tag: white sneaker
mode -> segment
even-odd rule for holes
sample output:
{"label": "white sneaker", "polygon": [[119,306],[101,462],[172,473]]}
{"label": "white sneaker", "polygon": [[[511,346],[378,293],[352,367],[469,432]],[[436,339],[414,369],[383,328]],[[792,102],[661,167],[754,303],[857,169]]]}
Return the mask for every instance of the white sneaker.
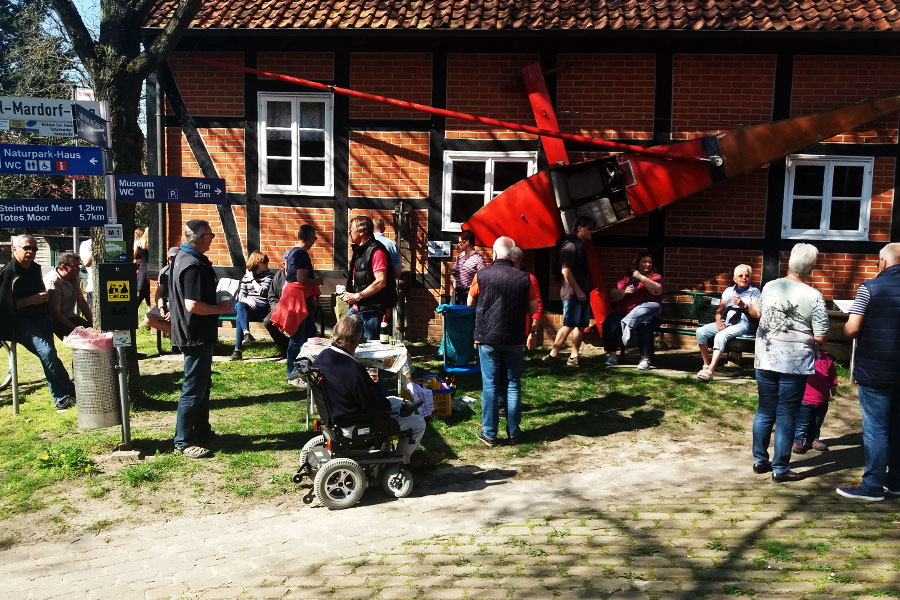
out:
{"label": "white sneaker", "polygon": [[605,364],[608,366],[613,366],[617,365],[617,360],[615,355],[614,354],[610,354],[607,358]]}
{"label": "white sneaker", "polygon": [[638,370],[650,370],[652,367],[650,362],[649,359],[642,359],[639,363],[637,367]]}

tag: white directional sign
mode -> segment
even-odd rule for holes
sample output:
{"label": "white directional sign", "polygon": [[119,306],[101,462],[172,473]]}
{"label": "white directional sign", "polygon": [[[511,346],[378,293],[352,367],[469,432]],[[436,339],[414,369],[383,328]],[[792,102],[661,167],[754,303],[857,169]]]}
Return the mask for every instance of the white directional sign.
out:
{"label": "white directional sign", "polygon": [[[75,101],[67,99],[57,99],[12,97],[0,96],[0,129],[15,131],[25,131],[44,136],[70,137],[74,136],[73,117],[73,105]],[[87,110],[106,118],[107,116],[101,102],[91,101],[77,101],[78,105]]]}

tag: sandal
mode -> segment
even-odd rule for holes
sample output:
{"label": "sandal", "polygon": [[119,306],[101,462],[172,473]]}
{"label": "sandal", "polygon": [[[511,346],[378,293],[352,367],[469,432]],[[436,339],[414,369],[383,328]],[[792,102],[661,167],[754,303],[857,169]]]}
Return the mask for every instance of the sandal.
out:
{"label": "sandal", "polygon": [[579,366],[579,357],[577,356],[570,356],[567,360],[567,365],[572,366]]}
{"label": "sandal", "polygon": [[211,452],[210,450],[199,446],[191,445],[192,446],[178,447],[174,448],[174,453],[193,459],[199,459],[208,456]]}
{"label": "sandal", "polygon": [[703,369],[697,374],[697,378],[703,381],[711,381],[714,377],[713,372],[708,369]]}

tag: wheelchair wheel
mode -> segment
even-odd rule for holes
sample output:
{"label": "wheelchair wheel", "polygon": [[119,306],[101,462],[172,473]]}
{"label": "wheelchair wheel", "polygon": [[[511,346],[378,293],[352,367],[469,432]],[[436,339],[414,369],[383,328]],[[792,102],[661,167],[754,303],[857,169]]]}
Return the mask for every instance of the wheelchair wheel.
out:
{"label": "wheelchair wheel", "polygon": [[385,469],[381,479],[382,488],[387,496],[397,498],[403,498],[407,496],[411,493],[414,483],[412,474],[405,468],[395,465],[391,465]]}
{"label": "wheelchair wheel", "polygon": [[300,452],[299,463],[301,469],[306,464],[309,451],[314,447],[324,445],[325,441],[324,435],[316,435],[305,443]]}
{"label": "wheelchair wheel", "polygon": [[366,488],[366,476],[360,465],[351,459],[345,458],[337,458],[329,461],[323,465],[317,473],[314,482],[314,489],[316,497],[330,510],[338,510],[351,507],[360,500]]}
{"label": "wheelchair wheel", "polygon": [[8,366],[8,369],[4,372],[0,372],[0,391],[7,389],[12,384],[12,358],[9,345],[5,340],[0,343],[0,371],[4,371],[3,366]]}

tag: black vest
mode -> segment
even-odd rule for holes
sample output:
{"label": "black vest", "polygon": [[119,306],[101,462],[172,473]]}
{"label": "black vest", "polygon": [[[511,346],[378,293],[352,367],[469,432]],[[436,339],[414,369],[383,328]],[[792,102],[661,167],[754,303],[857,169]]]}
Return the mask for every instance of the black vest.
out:
{"label": "black vest", "polygon": [[480,270],[477,275],[478,291],[478,299],[475,324],[475,340],[481,343],[500,345],[523,345],[526,339],[525,321],[528,310],[529,301],[528,297],[531,281],[527,273],[515,268],[510,259],[497,259],[489,268]]}
{"label": "black vest", "polygon": [[390,255],[381,243],[373,237],[362,245],[354,248],[351,260],[351,272],[347,282],[347,290],[354,293],[358,293],[376,281],[372,266],[373,253],[380,248],[385,254],[387,266],[385,287],[377,293],[358,301],[359,313],[383,312],[396,306],[397,298],[395,274]]}
{"label": "black vest", "polygon": [[183,284],[187,278],[200,278],[201,296],[198,300],[211,305],[216,305],[216,274],[210,262],[205,256],[200,258],[182,250],[176,256],[170,269],[168,293],[171,318],[171,342],[173,347],[192,347],[216,343],[218,315],[198,315],[190,313],[185,309]]}
{"label": "black vest", "polygon": [[900,265],[893,265],[880,273],[877,277],[866,282],[870,295],[855,353],[854,376],[858,383],[869,387],[890,388],[900,384],[900,308]]}

